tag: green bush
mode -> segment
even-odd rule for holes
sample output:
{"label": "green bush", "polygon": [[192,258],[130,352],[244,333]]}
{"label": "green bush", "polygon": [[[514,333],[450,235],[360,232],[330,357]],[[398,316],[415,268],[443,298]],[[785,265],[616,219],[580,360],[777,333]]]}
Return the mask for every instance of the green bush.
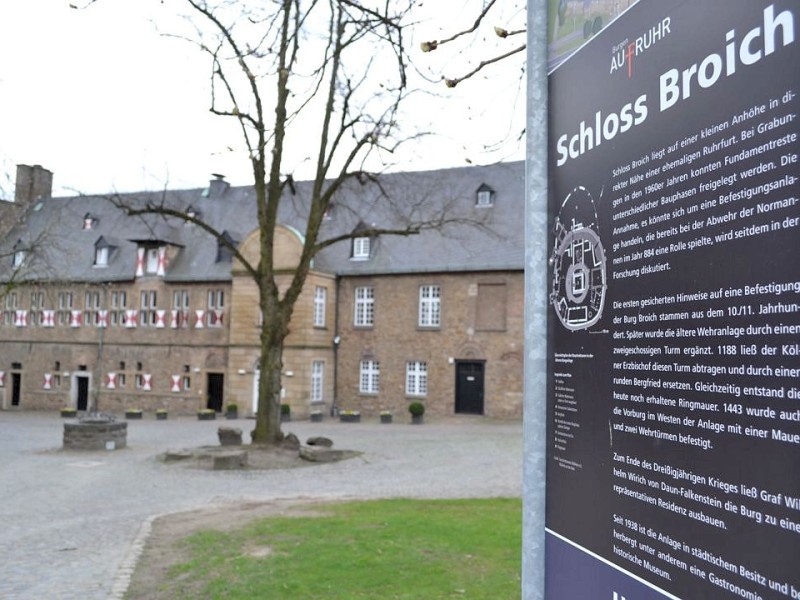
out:
{"label": "green bush", "polygon": [[285,404],[281,404],[281,415],[289,415],[291,411],[290,406],[291,405]]}
{"label": "green bush", "polygon": [[409,405],[408,409],[412,416],[422,416],[425,412],[425,407],[423,403],[416,401],[418,402],[413,402]]}

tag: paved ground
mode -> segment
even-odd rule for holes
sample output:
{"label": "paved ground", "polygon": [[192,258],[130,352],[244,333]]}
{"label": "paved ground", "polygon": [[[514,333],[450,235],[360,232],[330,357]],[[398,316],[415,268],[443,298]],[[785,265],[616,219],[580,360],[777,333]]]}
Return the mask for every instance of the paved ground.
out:
{"label": "paved ground", "polygon": [[[342,424],[335,422],[286,424],[283,430],[295,432],[302,441],[313,434],[332,437],[336,447],[363,451],[363,456],[340,463],[277,471],[218,472],[186,469],[159,463],[154,457],[167,449],[216,444],[216,428],[222,423],[180,418],[159,422],[153,420],[129,421],[128,446],[126,450],[93,452],[61,451],[63,422],[57,414],[0,412],[0,598],[7,600],[107,600],[119,595],[151,518],[155,515],[230,503],[295,498],[480,497],[521,495],[522,423],[498,422],[477,418],[454,418],[413,426],[404,424],[382,425],[376,423]],[[234,424],[248,432],[253,423],[240,419]]]}

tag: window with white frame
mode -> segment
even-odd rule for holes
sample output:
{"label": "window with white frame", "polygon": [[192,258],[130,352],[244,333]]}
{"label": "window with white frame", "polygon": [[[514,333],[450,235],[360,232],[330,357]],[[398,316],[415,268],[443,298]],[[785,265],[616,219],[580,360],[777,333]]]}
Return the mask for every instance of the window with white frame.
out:
{"label": "window with white frame", "polygon": [[360,382],[359,391],[363,394],[377,394],[379,391],[380,377],[380,365],[379,361],[369,359],[360,361]]}
{"label": "window with white frame", "polygon": [[7,325],[14,325],[16,320],[17,298],[16,292],[11,292],[6,294],[5,301],[5,310],[3,314],[3,323]]}
{"label": "window with white frame", "polygon": [[311,375],[311,379],[310,402],[323,402],[324,370],[324,361],[312,361]]}
{"label": "window with white frame", "polygon": [[44,293],[40,291],[32,291],[30,297],[30,323],[36,326],[40,326],[43,321],[44,297]]}
{"label": "window with white frame", "polygon": [[159,256],[159,248],[155,247],[151,248],[146,248],[146,256],[145,269],[146,273],[151,274],[155,274],[158,272]]}
{"label": "window with white frame", "polygon": [[420,327],[439,327],[441,323],[441,290],[440,286],[434,285],[424,285],[420,287],[419,296],[419,318],[418,323]]}
{"label": "window with white frame", "polygon": [[370,256],[370,237],[358,237],[353,239],[353,245],[352,258],[358,260],[367,260]]}
{"label": "window with white frame", "polygon": [[13,254],[12,263],[12,267],[16,269],[17,268],[21,267],[25,259],[26,255],[25,250],[16,250]]}
{"label": "window with white frame", "polygon": [[157,319],[156,309],[157,303],[157,294],[155,290],[142,290],[140,296],[139,325],[142,327],[155,326]]}
{"label": "window with white frame", "polygon": [[357,287],[355,290],[355,302],[354,325],[360,327],[370,327],[374,325],[374,287]]}
{"label": "window with white frame", "polygon": [[427,363],[422,361],[409,361],[406,365],[406,394],[412,396],[423,396],[427,395],[428,380],[427,373]]}
{"label": "window with white frame", "polygon": [[313,325],[316,327],[325,327],[326,323],[326,304],[327,290],[325,287],[315,286],[314,305],[314,320]]}
{"label": "window with white frame", "polygon": [[58,297],[58,310],[57,317],[58,325],[63,326],[69,325],[71,321],[71,311],[73,307],[73,296],[72,292],[59,292]]}
{"label": "window with white frame", "polygon": [[84,316],[83,323],[87,326],[92,325],[96,326],[99,322],[100,296],[99,292],[86,291],[85,295],[84,310]]}
{"label": "window with white frame", "polygon": [[109,250],[109,246],[97,246],[95,254],[95,266],[99,267],[108,266]]}
{"label": "window with white frame", "polygon": [[220,289],[212,289],[208,291],[208,299],[207,306],[208,310],[206,316],[206,323],[207,327],[223,327],[223,321],[222,316],[224,309],[224,290]]}
{"label": "window with white frame", "polygon": [[189,316],[190,298],[188,290],[175,290],[173,293],[173,301],[174,319],[173,326],[176,328],[189,328]]}
{"label": "window with white frame", "polygon": [[126,291],[115,291],[111,293],[111,298],[110,321],[111,326],[124,326],[126,322],[127,296]]}
{"label": "window with white frame", "polygon": [[480,207],[489,207],[493,205],[494,201],[494,190],[487,185],[483,183],[476,192],[476,205]]}

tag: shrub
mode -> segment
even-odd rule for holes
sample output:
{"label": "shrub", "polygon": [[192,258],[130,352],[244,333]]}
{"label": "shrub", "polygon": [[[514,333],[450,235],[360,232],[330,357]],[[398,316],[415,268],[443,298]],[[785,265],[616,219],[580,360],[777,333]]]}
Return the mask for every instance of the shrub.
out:
{"label": "shrub", "polygon": [[420,402],[413,402],[409,405],[408,409],[412,416],[422,416],[425,412],[425,406]]}
{"label": "shrub", "polygon": [[289,415],[291,411],[290,405],[286,404],[281,404],[281,415]]}

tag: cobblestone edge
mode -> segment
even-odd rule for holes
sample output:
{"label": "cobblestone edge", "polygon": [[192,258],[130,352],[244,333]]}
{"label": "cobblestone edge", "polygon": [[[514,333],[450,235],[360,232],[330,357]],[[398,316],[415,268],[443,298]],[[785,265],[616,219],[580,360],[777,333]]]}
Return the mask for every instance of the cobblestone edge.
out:
{"label": "cobblestone edge", "polygon": [[153,515],[143,521],[133,541],[129,547],[116,573],[109,597],[109,600],[123,600],[127,592],[130,585],[131,579],[148,539],[152,532],[153,526],[153,522],[159,517],[164,516],[169,513]]}

